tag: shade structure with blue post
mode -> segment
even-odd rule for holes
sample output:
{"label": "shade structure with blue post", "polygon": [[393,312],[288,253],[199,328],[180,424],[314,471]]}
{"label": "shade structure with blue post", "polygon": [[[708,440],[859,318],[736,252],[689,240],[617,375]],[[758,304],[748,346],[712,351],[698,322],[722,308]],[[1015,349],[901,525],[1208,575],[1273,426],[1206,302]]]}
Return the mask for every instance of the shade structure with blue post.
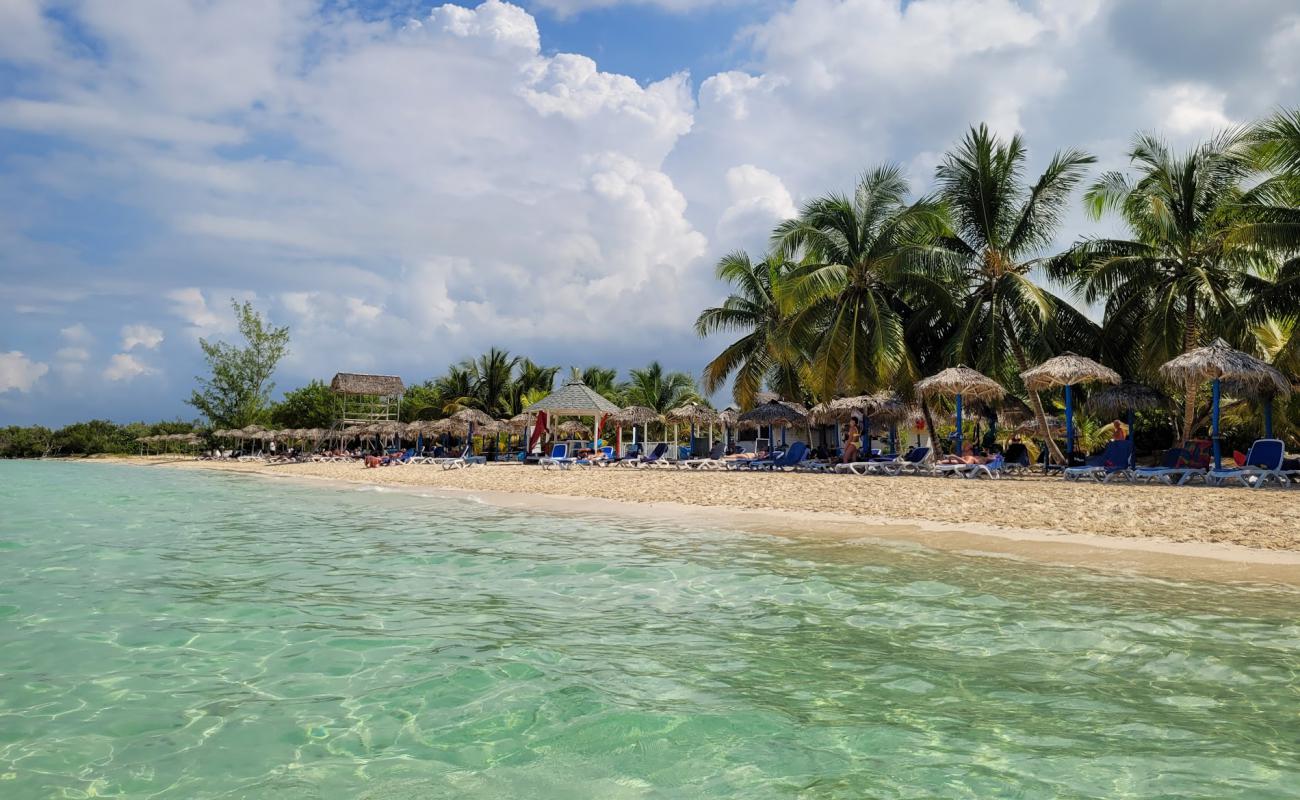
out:
{"label": "shade structure with blue post", "polygon": [[[1159,370],[1162,377],[1180,387],[1189,399],[1194,401],[1198,387],[1211,382],[1211,420],[1215,463],[1217,468],[1221,456],[1220,423],[1222,397],[1225,389],[1233,396],[1263,400],[1290,395],[1292,388],[1289,380],[1273,366],[1251,355],[1234,349],[1222,339],[1218,339],[1210,345],[1195,349],[1168,361]],[[1271,428],[1271,416],[1265,404],[1265,429]]]}
{"label": "shade structure with blue post", "polygon": [[964,453],[963,441],[964,437],[963,405],[963,393],[958,393],[955,398],[956,437],[955,440],[955,452],[958,456]]}
{"label": "shade structure with blue post", "polygon": [[1273,405],[1271,396],[1263,398],[1263,408],[1262,410],[1265,434],[1265,438],[1274,438],[1273,429]]}
{"label": "shade structure with blue post", "polygon": [[[927,399],[940,396],[954,398],[956,406],[956,417],[957,429],[956,440],[957,452],[961,453],[964,404],[972,400],[989,401],[1000,400],[1006,393],[1005,389],[995,381],[979,372],[960,364],[917,382],[915,388],[920,396]],[[932,444],[938,446],[932,432],[931,438]]]}
{"label": "shade structure with blue post", "polygon": [[[1064,388],[1066,451],[1064,455],[1067,466],[1074,453],[1074,429],[1073,386],[1082,384],[1093,383],[1121,384],[1121,377],[1117,372],[1087,357],[1067,352],[1046,361],[1020,374],[1027,390],[1034,393],[1057,388]],[[1050,440],[1050,432],[1045,430],[1042,435]]]}
{"label": "shade structure with blue post", "polygon": [[807,408],[797,402],[781,400],[772,400],[757,405],[739,416],[738,422],[761,426],[780,427],[782,431],[782,442],[784,443],[786,435],[786,429],[793,425],[805,423],[810,415]]}
{"label": "shade structure with blue post", "polygon": [[[1117,419],[1122,415],[1126,416],[1128,427],[1128,436],[1132,440],[1136,427],[1136,412],[1169,407],[1169,399],[1156,390],[1145,385],[1129,382],[1124,382],[1092,393],[1088,399],[1087,408],[1093,414],[1101,418]],[[1136,446],[1130,449],[1130,466],[1136,466]]]}

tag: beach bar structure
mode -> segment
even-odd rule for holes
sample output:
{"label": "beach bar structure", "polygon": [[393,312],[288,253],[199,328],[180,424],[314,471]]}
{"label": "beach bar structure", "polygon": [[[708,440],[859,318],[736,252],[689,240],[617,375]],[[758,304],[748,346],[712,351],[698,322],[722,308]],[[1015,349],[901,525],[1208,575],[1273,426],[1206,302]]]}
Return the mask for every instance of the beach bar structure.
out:
{"label": "beach bar structure", "polygon": [[386,422],[396,422],[399,418],[402,398],[404,394],[404,385],[400,377],[394,376],[351,373],[337,373],[329,385],[337,399],[335,428]]}

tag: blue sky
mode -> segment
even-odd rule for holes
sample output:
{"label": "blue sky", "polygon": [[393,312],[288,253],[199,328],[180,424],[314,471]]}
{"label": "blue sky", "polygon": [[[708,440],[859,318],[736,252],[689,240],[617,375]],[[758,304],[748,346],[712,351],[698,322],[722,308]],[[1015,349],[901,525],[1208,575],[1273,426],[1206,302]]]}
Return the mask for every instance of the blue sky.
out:
{"label": "blue sky", "polygon": [[[863,169],[886,160],[901,164],[922,192],[940,155],[973,121],[1025,135],[1037,165],[1059,147],[1080,146],[1098,155],[1101,168],[1124,167],[1124,146],[1136,130],[1157,130],[1181,146],[1300,98],[1300,11],[1291,0],[1244,0],[1229,7],[1209,0],[762,0],[546,0],[446,5],[406,0],[5,0],[0,15],[0,424],[193,416],[182,402],[202,367],[197,339],[231,336],[230,299],[247,299],[293,332],[292,353],[276,376],[281,390],[341,370],[393,372],[418,382],[493,344],[563,366],[601,363],[626,369],[654,358],[696,374],[723,342],[693,336],[694,314],[722,297],[711,264],[732,248],[760,250],[772,225],[817,192],[846,189]],[[1106,229],[1074,210],[1058,239]]]}

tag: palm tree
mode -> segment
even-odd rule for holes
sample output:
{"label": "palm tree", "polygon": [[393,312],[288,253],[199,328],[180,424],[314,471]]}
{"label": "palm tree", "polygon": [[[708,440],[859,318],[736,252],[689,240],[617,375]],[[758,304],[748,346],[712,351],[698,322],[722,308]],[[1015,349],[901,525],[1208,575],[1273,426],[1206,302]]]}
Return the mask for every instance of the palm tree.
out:
{"label": "palm tree", "polygon": [[[955,234],[946,242],[963,267],[960,307],[949,349],[949,360],[969,363],[1008,386],[1017,383],[1019,373],[1063,346],[1085,353],[1093,348],[1094,326],[1067,302],[1034,283],[1029,273],[1039,265],[1038,254],[1052,243],[1071,193],[1095,159],[1082,151],[1071,149],[1056,153],[1041,176],[1030,186],[1023,178],[1027,153],[1019,134],[1004,143],[982,124],[970,130],[960,144],[943,159],[936,172],[940,195],[951,215]],[[1036,392],[1028,392],[1041,431],[1047,430],[1042,404]],[[1065,458],[1049,435],[1046,439],[1053,458],[1063,462]]]}
{"label": "palm tree", "polygon": [[468,407],[476,407],[476,399],[474,395],[474,379],[469,369],[463,364],[449,366],[446,373],[433,381],[433,387],[437,394],[440,404],[439,412],[443,415],[449,415]]}
{"label": "palm tree", "polygon": [[511,414],[517,414],[530,404],[526,399],[540,392],[539,399],[553,390],[555,376],[560,368],[556,366],[542,366],[525,357],[518,360],[516,376],[511,388],[511,406],[509,410]]}
{"label": "palm tree", "polygon": [[507,351],[492,347],[488,352],[473,360],[465,362],[462,367],[469,372],[472,383],[472,395],[478,408],[493,416],[502,416],[509,412],[513,404],[513,373],[520,360],[518,356],[511,356]]}
{"label": "palm tree", "polygon": [[861,394],[895,378],[912,360],[907,352],[905,325],[911,302],[951,311],[950,285],[945,280],[943,252],[934,244],[947,227],[942,208],[927,199],[907,205],[908,184],[898,166],[882,166],[863,175],[853,197],[832,194],[809,201],[798,216],[779,225],[773,233],[774,245],[790,259],[801,253],[804,259],[791,272],[791,300],[796,310],[788,324],[795,330],[817,331],[809,363],[813,394],[824,400],[839,394]]}
{"label": "palm tree", "polygon": [[719,261],[715,271],[717,278],[731,284],[735,289],[720,306],[704,309],[695,322],[696,332],[702,337],[725,331],[740,331],[743,335],[728,346],[705,367],[703,377],[705,392],[713,393],[734,374],[733,397],[742,408],[751,408],[765,381],[773,379],[782,385],[776,387],[785,397],[793,384],[797,385],[801,351],[797,341],[799,335],[790,325],[790,264],[779,254],[772,254],[755,264],[746,253],[737,251],[728,254]]}
{"label": "palm tree", "polygon": [[624,389],[624,399],[627,404],[649,407],[662,414],[689,402],[697,402],[701,400],[695,381],[688,373],[676,371],[666,372],[658,361],[653,361],[643,369],[633,369],[629,371],[630,379]]}
{"label": "palm tree", "polygon": [[590,366],[582,370],[578,376],[586,385],[617,404],[621,404],[622,394],[617,382],[617,369],[597,366]]}
{"label": "palm tree", "polygon": [[[1228,131],[1181,155],[1174,155],[1163,141],[1149,134],[1138,134],[1129,155],[1138,172],[1133,178],[1116,171],[1104,174],[1085,192],[1086,207],[1095,218],[1117,210],[1134,236],[1131,240],[1089,239],[1076,244],[1064,257],[1053,260],[1052,273],[1081,287],[1089,304],[1105,299],[1104,337],[1125,341],[1140,356],[1139,369],[1150,375],[1160,364],[1220,336],[1240,344],[1248,335],[1252,320],[1243,303],[1243,291],[1255,272],[1268,261],[1264,250],[1231,235],[1242,222],[1244,193],[1241,182],[1251,173],[1240,131]],[[1185,394],[1182,439],[1190,438],[1195,419],[1196,392],[1190,391]]]}

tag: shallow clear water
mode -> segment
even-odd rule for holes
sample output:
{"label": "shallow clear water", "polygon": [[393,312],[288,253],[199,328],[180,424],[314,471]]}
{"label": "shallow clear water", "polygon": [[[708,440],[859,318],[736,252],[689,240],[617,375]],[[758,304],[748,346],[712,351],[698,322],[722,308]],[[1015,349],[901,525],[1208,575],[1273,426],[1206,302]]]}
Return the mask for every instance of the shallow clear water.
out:
{"label": "shallow clear water", "polygon": [[868,544],[825,544],[589,516],[524,515],[465,500],[271,482],[249,477],[91,464],[0,463],[0,798],[58,797],[257,798],[1080,797],[1277,798],[1300,795],[1300,623],[1295,592],[1170,583]]}

